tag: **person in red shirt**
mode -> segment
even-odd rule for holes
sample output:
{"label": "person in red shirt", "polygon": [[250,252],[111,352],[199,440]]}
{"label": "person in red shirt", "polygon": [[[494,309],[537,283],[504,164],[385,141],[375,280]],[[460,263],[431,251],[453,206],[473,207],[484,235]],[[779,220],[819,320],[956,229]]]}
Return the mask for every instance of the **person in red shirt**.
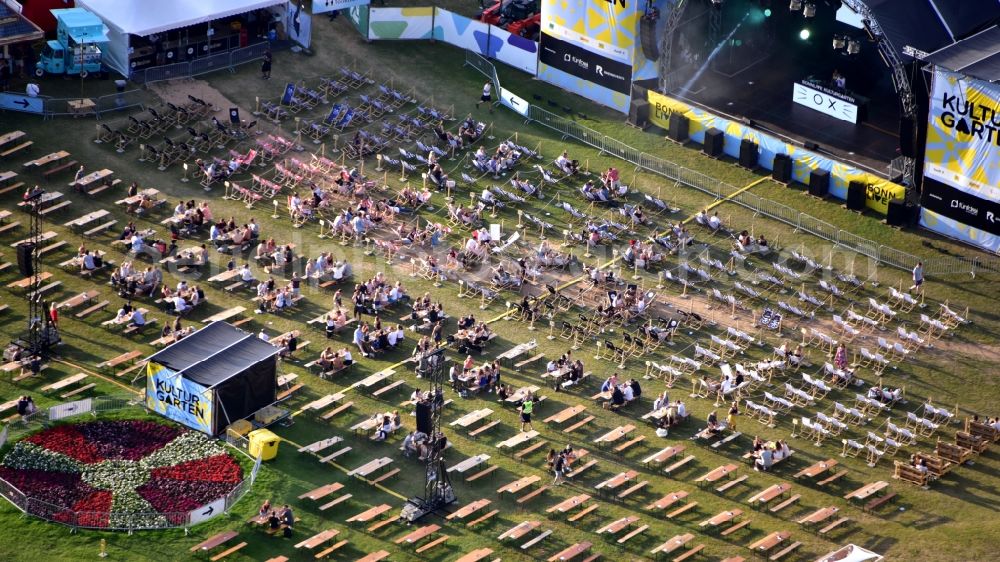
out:
{"label": "person in red shirt", "polygon": [[59,315],[56,303],[52,302],[50,306],[48,314],[49,314],[49,318],[52,325],[56,328],[58,328],[58,317]]}

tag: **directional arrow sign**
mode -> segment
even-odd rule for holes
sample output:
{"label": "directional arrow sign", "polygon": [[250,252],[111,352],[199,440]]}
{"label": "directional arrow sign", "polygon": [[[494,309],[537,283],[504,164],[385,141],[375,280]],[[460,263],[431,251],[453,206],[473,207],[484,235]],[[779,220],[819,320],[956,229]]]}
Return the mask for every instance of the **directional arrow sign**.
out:
{"label": "directional arrow sign", "polygon": [[214,507],[210,506],[206,510],[202,512],[202,515],[207,516],[212,516],[210,515],[215,512]]}
{"label": "directional arrow sign", "polygon": [[0,109],[34,113],[43,113],[44,109],[43,104],[43,98],[35,98],[27,97],[21,94],[4,93],[0,95]]}
{"label": "directional arrow sign", "polygon": [[211,518],[216,514],[224,512],[225,506],[225,499],[224,497],[189,512],[189,520],[192,525]]}

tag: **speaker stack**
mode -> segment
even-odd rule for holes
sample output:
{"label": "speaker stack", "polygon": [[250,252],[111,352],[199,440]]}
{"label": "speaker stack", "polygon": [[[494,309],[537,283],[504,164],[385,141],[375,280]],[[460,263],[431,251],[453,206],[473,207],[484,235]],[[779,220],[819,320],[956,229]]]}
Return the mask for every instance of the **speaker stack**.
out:
{"label": "speaker stack", "polygon": [[416,430],[431,436],[433,429],[433,425],[431,415],[431,406],[429,402],[425,401],[419,401],[416,405],[415,415],[416,413]]}
{"label": "speaker stack", "polygon": [[919,207],[911,205],[907,205],[903,199],[894,199],[889,201],[886,219],[887,224],[893,226],[907,226],[916,221],[919,211]]}
{"label": "speaker stack", "polygon": [[758,144],[751,139],[745,138],[741,141],[739,157],[739,165],[752,171],[757,168],[759,155]]}
{"label": "speaker stack", "polygon": [[864,210],[866,203],[866,194],[867,186],[865,183],[856,181],[851,181],[848,186],[846,202],[846,207],[851,210],[860,211]]}
{"label": "speaker stack", "polygon": [[676,142],[683,143],[687,142],[689,135],[689,121],[687,117],[677,112],[672,112],[669,117],[668,124],[668,138]]}
{"label": "speaker stack", "polygon": [[35,245],[31,243],[22,243],[17,246],[17,259],[19,271],[22,277],[30,277],[34,275],[33,256]]}
{"label": "speaker stack", "polygon": [[630,106],[628,121],[630,124],[641,129],[644,129],[649,126],[650,105],[647,100],[633,97],[631,101]]}
{"label": "speaker stack", "polygon": [[772,178],[776,181],[787,185],[790,184],[792,175],[792,162],[791,157],[787,154],[779,153],[775,155],[772,170]]}
{"label": "speaker stack", "polygon": [[814,197],[825,198],[829,192],[830,173],[826,170],[819,169],[811,171],[809,179],[808,193]]}
{"label": "speaker stack", "polygon": [[723,153],[724,137],[724,133],[720,130],[713,127],[706,131],[703,147],[703,153],[711,157],[716,158],[721,157]]}

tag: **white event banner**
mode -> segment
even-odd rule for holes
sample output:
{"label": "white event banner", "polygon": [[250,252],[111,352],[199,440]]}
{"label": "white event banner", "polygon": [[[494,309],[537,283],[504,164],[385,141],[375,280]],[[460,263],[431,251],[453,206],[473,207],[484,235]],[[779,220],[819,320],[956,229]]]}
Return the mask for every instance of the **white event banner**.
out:
{"label": "white event banner", "polygon": [[852,103],[819,90],[800,83],[794,83],[793,88],[793,101],[799,104],[840,120],[852,123],[857,123],[858,106]]}

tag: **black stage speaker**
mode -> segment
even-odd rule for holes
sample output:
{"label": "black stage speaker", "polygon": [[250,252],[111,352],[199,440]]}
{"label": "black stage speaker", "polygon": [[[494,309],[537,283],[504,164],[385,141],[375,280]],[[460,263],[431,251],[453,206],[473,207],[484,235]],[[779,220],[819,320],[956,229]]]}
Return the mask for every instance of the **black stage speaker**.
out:
{"label": "black stage speaker", "polygon": [[791,182],[792,172],[792,160],[788,154],[780,153],[775,155],[772,170],[772,178],[776,181],[781,183],[788,184]]}
{"label": "black stage speaker", "polygon": [[713,127],[706,131],[703,147],[703,152],[710,157],[721,157],[723,153],[724,137],[724,133],[718,129]]}
{"label": "black stage speaker", "polygon": [[659,59],[659,53],[657,39],[657,25],[658,19],[653,17],[643,16],[640,21],[640,36],[642,51],[645,57],[650,60],[655,61]]}
{"label": "black stage speaker", "polygon": [[741,142],[740,148],[739,165],[751,170],[757,168],[759,155],[757,143],[750,139],[744,138]]}
{"label": "black stage speaker", "polygon": [[830,174],[828,170],[817,169],[810,172],[808,191],[809,194],[816,197],[824,198],[828,195],[829,187]]}
{"label": "black stage speaker", "polygon": [[851,181],[848,186],[846,202],[846,207],[851,210],[862,211],[866,205],[866,192],[867,186],[865,183],[856,181]]}
{"label": "black stage speaker", "polygon": [[899,126],[900,154],[905,157],[914,157],[914,123],[912,119],[908,118],[901,118]]}
{"label": "black stage speaker", "polygon": [[238,107],[231,107],[229,110],[229,114],[230,122],[235,125],[239,125],[241,122],[241,120]]}
{"label": "black stage speaker", "polygon": [[31,242],[17,245],[17,259],[19,271],[22,277],[30,277],[34,275],[33,262],[33,253],[35,246]]}
{"label": "black stage speaker", "polygon": [[417,431],[430,435],[433,429],[431,418],[431,406],[429,402],[421,401],[416,404],[416,425]]}
{"label": "black stage speaker", "polygon": [[821,146],[814,142],[805,142],[803,147],[809,150],[819,150],[820,147]]}
{"label": "black stage speaker", "polygon": [[912,223],[916,220],[919,208],[915,206],[906,205],[904,199],[894,199],[889,201],[886,219],[887,224],[894,226],[906,226]]}
{"label": "black stage speaker", "polygon": [[669,117],[668,138],[674,141],[682,143],[686,142],[688,140],[689,128],[689,121],[687,117],[677,112],[672,112]]}
{"label": "black stage speaker", "polygon": [[647,100],[633,97],[631,101],[628,120],[629,123],[641,129],[645,129],[649,124],[650,106]]}

